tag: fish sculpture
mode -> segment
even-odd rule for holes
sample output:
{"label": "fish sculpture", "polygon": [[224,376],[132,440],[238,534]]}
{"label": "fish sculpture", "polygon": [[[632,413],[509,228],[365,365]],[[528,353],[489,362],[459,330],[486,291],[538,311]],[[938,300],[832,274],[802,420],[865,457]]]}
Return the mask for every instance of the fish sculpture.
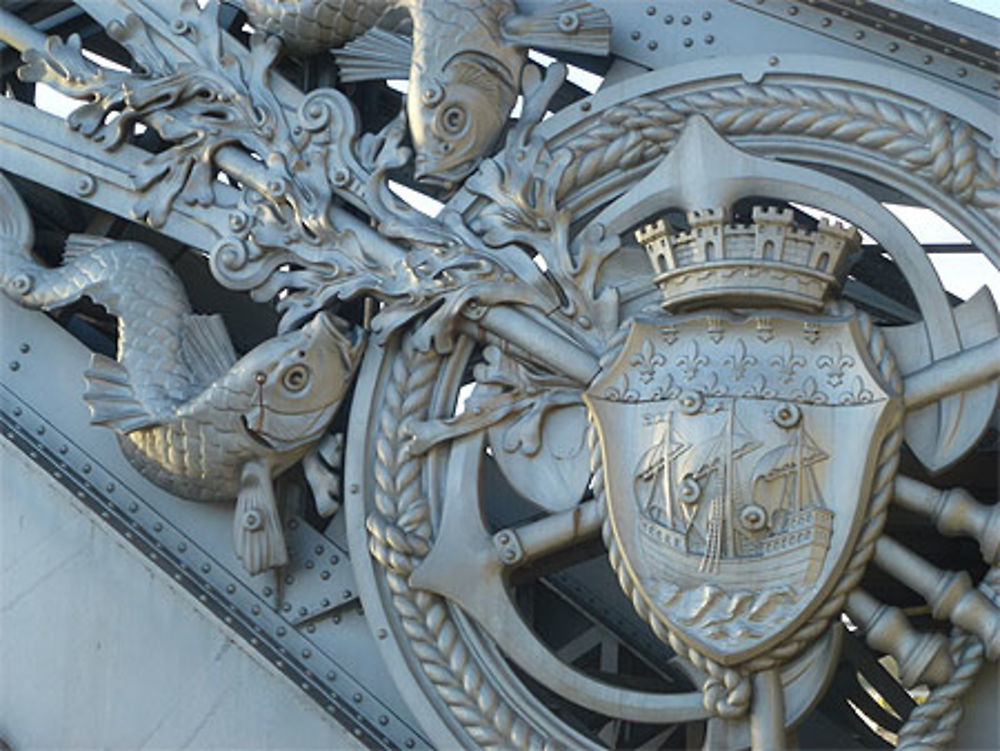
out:
{"label": "fish sculpture", "polygon": [[[603,56],[609,52],[611,25],[608,13],[583,0],[547,4],[535,13],[520,14],[512,0],[242,0],[252,27],[281,37],[289,50],[302,54],[340,47],[336,56],[343,82],[409,78],[405,109],[416,155],[415,178],[449,190],[474,171],[480,160],[495,148],[519,95],[529,46]],[[379,27],[398,10],[408,11],[412,24],[412,39]]]}
{"label": "fish sculpture", "polygon": [[349,386],[364,344],[345,321],[322,311],[300,328],[266,341],[238,359],[220,316],[193,314],[179,277],[158,252],[140,243],[73,234],[67,239],[62,266],[51,269],[32,258],[33,230],[27,211],[11,184],[0,175],[0,278],[5,292],[22,306],[47,310],[59,308],[86,296],[118,318],[118,359],[95,353],[84,376],[92,423],[116,430],[125,457],[145,477],[174,495],[198,501],[237,500],[233,532],[236,553],[251,574],[287,563],[287,553],[273,483],[275,477],[301,459],[323,436]]}

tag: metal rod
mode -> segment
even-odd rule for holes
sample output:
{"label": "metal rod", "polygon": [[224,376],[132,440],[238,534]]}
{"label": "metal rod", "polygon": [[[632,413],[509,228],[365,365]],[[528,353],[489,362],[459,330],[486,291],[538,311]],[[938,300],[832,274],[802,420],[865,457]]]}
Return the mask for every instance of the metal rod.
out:
{"label": "metal rod", "polygon": [[[602,520],[595,500],[585,502],[570,510],[553,514],[537,521],[528,523],[514,529],[502,529],[493,536],[501,552],[501,561],[508,566],[519,566],[528,564],[546,555],[593,537],[600,531]],[[507,550],[515,551],[513,555],[507,554]]]}
{"label": "metal rod", "polygon": [[7,11],[0,10],[0,42],[21,52],[30,48],[44,49],[47,36],[17,16]]}
{"label": "metal rod", "polygon": [[904,402],[907,410],[915,410],[939,400],[949,395],[972,388],[1000,375],[1000,336],[986,342],[966,349],[956,354],[940,359],[921,369],[910,374],[904,378]]}
{"label": "metal rod", "polygon": [[878,566],[921,595],[929,604],[933,617],[942,620],[947,620],[977,635],[984,643],[988,660],[1000,656],[1000,612],[987,597],[975,589],[967,571],[950,571],[939,569],[889,537],[882,536],[876,544],[875,561]]}
{"label": "metal rod", "polygon": [[785,709],[784,694],[779,671],[775,669],[755,673],[752,677],[753,691],[753,702],[750,720],[751,732],[751,751],[782,751],[786,748],[787,742],[785,731]]}
{"label": "metal rod", "polygon": [[949,679],[955,670],[949,651],[949,644],[944,635],[939,633],[921,633],[914,629],[902,611],[880,602],[863,590],[857,589],[849,595],[846,605],[846,609],[852,620],[863,629],[866,643],[875,650],[893,656],[899,665],[903,682],[907,688],[920,684],[941,685]]}
{"label": "metal rod", "polygon": [[567,338],[536,322],[532,318],[508,305],[493,306],[478,321],[480,326],[528,352],[555,371],[564,374],[582,384],[587,385],[600,369],[597,358]]}
{"label": "metal rod", "polygon": [[970,536],[978,541],[985,561],[992,564],[1000,561],[1000,504],[988,505],[980,503],[965,489],[957,488],[942,490],[905,476],[897,475],[894,488],[894,502],[913,511],[923,514],[932,519],[939,531],[948,536]]}

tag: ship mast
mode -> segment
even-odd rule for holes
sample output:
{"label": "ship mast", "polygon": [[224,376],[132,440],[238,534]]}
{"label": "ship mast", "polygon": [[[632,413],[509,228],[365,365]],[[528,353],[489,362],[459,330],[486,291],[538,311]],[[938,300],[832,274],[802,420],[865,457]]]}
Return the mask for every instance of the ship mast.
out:
{"label": "ship mast", "polygon": [[727,552],[729,556],[735,556],[736,549],[735,542],[735,530],[733,522],[735,515],[735,502],[733,490],[735,482],[733,475],[735,463],[734,458],[734,442],[735,400],[732,400],[727,425],[725,480],[726,510],[723,521],[725,529]]}

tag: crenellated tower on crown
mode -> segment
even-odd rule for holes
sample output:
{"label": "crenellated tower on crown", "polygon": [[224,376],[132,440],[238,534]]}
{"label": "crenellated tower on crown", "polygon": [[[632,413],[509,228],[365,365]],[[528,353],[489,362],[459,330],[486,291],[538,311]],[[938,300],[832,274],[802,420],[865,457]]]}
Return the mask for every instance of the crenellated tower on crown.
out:
{"label": "crenellated tower on crown", "polygon": [[708,305],[741,306],[775,305],[811,311],[822,309],[829,292],[838,285],[851,255],[858,250],[860,236],[856,229],[822,219],[814,232],[795,226],[793,212],[789,209],[754,207],[750,224],[729,224],[725,210],[710,209],[688,212],[689,231],[676,233],[666,220],[660,219],[635,231],[636,240],[645,246],[656,274],[655,281],[663,295],[663,307],[668,310],[684,310]]}

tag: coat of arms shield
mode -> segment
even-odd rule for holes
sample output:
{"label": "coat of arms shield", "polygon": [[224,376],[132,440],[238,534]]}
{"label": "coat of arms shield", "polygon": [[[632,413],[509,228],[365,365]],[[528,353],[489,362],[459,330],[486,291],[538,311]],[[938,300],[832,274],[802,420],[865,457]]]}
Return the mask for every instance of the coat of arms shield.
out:
{"label": "coat of arms shield", "polygon": [[713,311],[633,320],[619,354],[607,362],[585,396],[600,441],[607,524],[620,551],[625,585],[646,602],[648,612],[691,648],[724,665],[736,665],[765,653],[790,635],[816,611],[844,571],[868,508],[876,450],[899,406],[870,352],[870,343],[853,308],[846,306],[829,316],[765,310],[743,315]]}

